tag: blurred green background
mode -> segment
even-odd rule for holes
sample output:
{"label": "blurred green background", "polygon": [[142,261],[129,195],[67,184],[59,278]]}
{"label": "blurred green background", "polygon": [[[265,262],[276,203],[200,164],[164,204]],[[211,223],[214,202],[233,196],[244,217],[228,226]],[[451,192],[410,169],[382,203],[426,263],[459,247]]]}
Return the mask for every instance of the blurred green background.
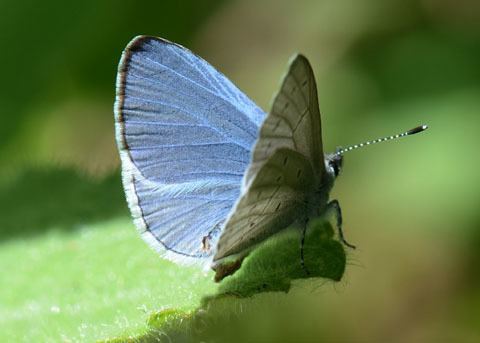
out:
{"label": "blurred green background", "polygon": [[121,187],[112,112],[117,64],[123,49],[132,37],[139,34],[157,35],[187,46],[215,66],[267,111],[291,55],[300,51],[309,58],[316,74],[322,118],[324,143],[327,150],[398,132],[426,122],[431,128],[424,134],[345,155],[344,171],[331,194],[342,204],[346,237],[360,248],[350,254],[345,280],[339,284],[328,283],[315,292],[302,289],[281,299],[295,298],[296,308],[274,316],[261,328],[263,337],[311,337],[349,341],[435,342],[453,340],[467,342],[480,340],[480,195],[478,146],[480,130],[480,2],[473,0],[365,0],[320,0],[290,1],[219,0],[170,2],[121,0],[71,2],[49,0],[42,2],[4,0],[0,2],[0,30],[2,78],[0,89],[0,341],[86,341],[141,332],[149,312],[168,307],[194,308],[202,296],[215,290],[209,275],[160,260],[139,238],[130,220]]}

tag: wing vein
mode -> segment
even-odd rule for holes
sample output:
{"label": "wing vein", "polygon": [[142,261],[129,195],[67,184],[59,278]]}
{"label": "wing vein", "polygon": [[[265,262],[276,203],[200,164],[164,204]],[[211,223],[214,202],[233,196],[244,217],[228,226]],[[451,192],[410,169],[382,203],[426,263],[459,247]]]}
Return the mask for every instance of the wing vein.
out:
{"label": "wing vein", "polygon": [[[148,147],[130,147],[130,150],[134,151],[143,150],[152,150],[160,148],[184,147],[194,147],[209,146],[216,145],[231,144],[231,142],[219,141],[221,142],[213,142],[199,143],[179,144],[172,144],[156,145],[152,145]],[[136,135],[129,134],[126,136],[134,136]]]}
{"label": "wing vein", "polygon": [[291,131],[293,132],[293,127],[289,120],[285,117],[281,116],[281,115],[276,113],[273,111],[271,111],[271,115],[272,115],[281,119],[285,122]]}
{"label": "wing vein", "polygon": [[203,124],[194,124],[174,123],[160,122],[152,121],[148,121],[128,120],[129,124],[134,124],[145,125],[145,124],[157,126],[178,127],[203,127],[208,128],[213,130],[211,126]]}
{"label": "wing vein", "polygon": [[294,73],[290,73],[290,75],[292,78],[297,87],[302,95],[304,101],[307,107],[309,106],[309,102],[305,96],[304,91],[303,93],[302,88],[296,77]]}
{"label": "wing vein", "polygon": [[200,69],[191,59],[186,56],[181,55],[176,49],[171,49],[172,52],[181,59],[200,73],[205,81],[209,83],[212,88],[215,88],[215,85],[213,84],[211,79],[207,77],[206,76],[203,70]]}
{"label": "wing vein", "polygon": [[[226,118],[224,120],[248,135],[255,139],[256,137],[251,133],[244,128],[241,127],[234,122],[231,121]],[[148,81],[157,84],[162,84],[156,80],[150,78],[144,77],[131,73],[128,76],[142,80]],[[197,115],[194,115],[190,112],[186,111],[186,113],[191,115],[198,119],[199,119],[205,123],[209,123],[204,118]],[[137,99],[153,103],[164,104],[159,101],[148,100],[143,98],[137,98]],[[181,95],[187,98],[191,97],[191,95],[177,91],[177,95]],[[236,109],[241,113],[244,114],[230,102],[226,101],[229,105]],[[215,130],[224,136],[225,136],[221,131]],[[224,100],[226,100],[222,97],[218,97]],[[131,99],[136,97],[130,96]],[[176,108],[181,111],[183,109]],[[170,107],[175,108],[174,106]],[[202,88],[206,89],[205,87]],[[216,94],[211,93],[214,95]]]}
{"label": "wing vein", "polygon": [[[230,99],[223,94],[219,93],[216,92],[204,86],[185,76],[179,73],[173,69],[168,66],[161,63],[157,61],[155,61],[147,57],[146,58],[146,59],[153,63],[158,65],[168,70],[189,82],[203,89],[213,95],[223,100],[235,108],[238,109],[238,108],[232,101],[232,99]],[[155,83],[160,84],[159,82],[155,82],[154,80],[149,79],[149,81],[151,81]]]}
{"label": "wing vein", "polygon": [[[193,113],[188,111],[184,111],[184,110],[178,107],[168,103],[142,98],[131,96],[128,98],[133,99],[150,103],[158,104],[164,106],[169,107],[173,109],[189,115],[194,118],[198,119],[210,127],[216,132],[226,138],[230,138],[226,136],[220,131],[213,126],[209,125],[208,121],[205,120],[205,118],[199,116]],[[242,145],[235,141],[231,140],[231,143],[237,145],[241,147],[245,150],[250,151],[250,147]],[[235,126],[240,129],[243,130],[242,128],[236,125]]]}

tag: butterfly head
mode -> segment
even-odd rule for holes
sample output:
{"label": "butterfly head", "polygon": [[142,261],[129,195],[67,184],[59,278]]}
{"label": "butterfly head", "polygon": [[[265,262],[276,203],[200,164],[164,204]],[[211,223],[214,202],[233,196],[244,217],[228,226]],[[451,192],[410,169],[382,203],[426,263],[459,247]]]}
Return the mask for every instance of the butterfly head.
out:
{"label": "butterfly head", "polygon": [[[340,173],[343,167],[343,155],[336,153],[334,154],[330,154],[326,156],[326,164],[327,170],[330,174],[336,178]],[[342,147],[337,147],[337,152],[341,151]]]}

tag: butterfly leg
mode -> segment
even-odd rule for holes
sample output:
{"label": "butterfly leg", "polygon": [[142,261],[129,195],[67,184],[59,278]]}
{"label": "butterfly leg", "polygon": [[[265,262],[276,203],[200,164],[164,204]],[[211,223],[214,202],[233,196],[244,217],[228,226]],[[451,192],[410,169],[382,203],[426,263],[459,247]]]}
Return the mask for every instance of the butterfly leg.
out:
{"label": "butterfly leg", "polygon": [[307,228],[308,220],[307,218],[304,223],[304,226],[302,232],[300,248],[300,252],[301,258],[300,260],[301,264],[301,268],[305,271],[306,275],[309,275],[310,274],[308,270],[305,266],[304,255],[304,246]]}
{"label": "butterfly leg", "polygon": [[332,210],[335,211],[336,218],[337,222],[337,228],[339,235],[340,239],[344,245],[345,244],[348,247],[353,249],[357,248],[355,246],[347,242],[344,236],[342,228],[342,214],[340,206],[338,200],[334,199],[335,200],[332,200],[328,203],[327,208]]}

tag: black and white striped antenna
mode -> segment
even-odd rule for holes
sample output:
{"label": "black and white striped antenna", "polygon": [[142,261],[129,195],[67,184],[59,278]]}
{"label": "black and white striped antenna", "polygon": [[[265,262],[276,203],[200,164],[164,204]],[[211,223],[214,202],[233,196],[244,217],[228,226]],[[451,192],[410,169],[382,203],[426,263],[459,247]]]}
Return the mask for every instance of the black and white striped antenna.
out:
{"label": "black and white striped antenna", "polygon": [[335,156],[342,155],[346,152],[374,144],[387,141],[392,140],[411,135],[421,132],[425,131],[428,127],[427,125],[420,125],[405,132],[391,136],[376,139],[371,141],[367,141],[362,143],[353,145],[339,150],[334,154]]}

